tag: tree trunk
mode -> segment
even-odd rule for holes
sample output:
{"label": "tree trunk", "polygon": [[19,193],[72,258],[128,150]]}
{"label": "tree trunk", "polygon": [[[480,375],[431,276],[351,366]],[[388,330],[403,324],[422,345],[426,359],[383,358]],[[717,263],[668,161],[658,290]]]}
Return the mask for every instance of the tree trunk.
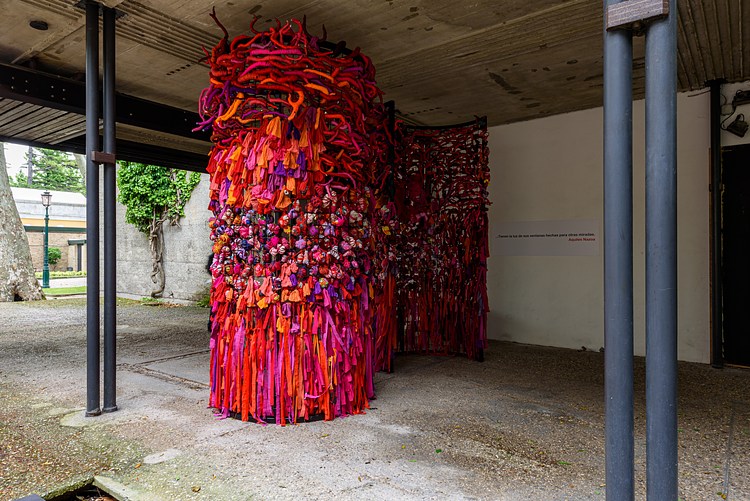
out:
{"label": "tree trunk", "polygon": [[74,160],[75,158],[76,165],[78,169],[81,174],[82,180],[84,187],[86,186],[86,156],[79,154],[73,154]]}
{"label": "tree trunk", "polygon": [[35,300],[44,299],[44,294],[35,276],[27,237],[14,202],[7,173],[4,149],[4,144],[0,142],[0,220],[3,224],[0,228],[0,301],[29,300]]}
{"label": "tree trunk", "polygon": [[151,279],[154,285],[151,293],[151,297],[161,297],[165,287],[165,274],[163,264],[164,241],[163,234],[163,224],[165,220],[163,217],[158,218],[155,216],[152,221],[149,230],[149,241],[152,265]]}

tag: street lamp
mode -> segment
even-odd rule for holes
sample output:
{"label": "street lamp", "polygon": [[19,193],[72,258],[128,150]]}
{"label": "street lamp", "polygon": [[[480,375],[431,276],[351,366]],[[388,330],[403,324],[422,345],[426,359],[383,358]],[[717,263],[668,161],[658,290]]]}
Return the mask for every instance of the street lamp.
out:
{"label": "street lamp", "polygon": [[42,281],[42,288],[49,288],[49,255],[48,251],[49,221],[49,207],[51,203],[51,192],[47,191],[41,194],[42,204],[45,208],[44,242],[43,246],[44,254]]}

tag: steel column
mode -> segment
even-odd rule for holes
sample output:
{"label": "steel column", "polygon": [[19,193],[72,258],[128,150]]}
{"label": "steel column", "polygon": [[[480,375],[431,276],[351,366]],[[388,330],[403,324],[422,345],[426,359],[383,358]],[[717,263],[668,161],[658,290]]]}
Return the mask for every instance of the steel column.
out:
{"label": "steel column", "polygon": [[647,498],[654,501],[676,500],[678,495],[677,467],[677,197],[676,154],[676,31],[677,9],[676,0],[670,0],[668,17],[651,23],[646,34],[646,55],[645,59],[646,81],[646,386],[647,440]]}
{"label": "steel column", "polygon": [[[633,275],[632,180],[632,33],[628,30],[607,31],[605,25],[604,32],[604,291],[605,387],[606,496],[608,500],[634,500],[633,375]],[[617,0],[604,0],[605,13],[608,5],[617,3]]]}
{"label": "steel column", "polygon": [[86,6],[86,50],[85,54],[86,76],[86,172],[87,282],[87,397],[86,416],[100,415],[100,342],[99,287],[100,273],[99,250],[99,183],[98,166],[93,159],[93,152],[99,149],[98,121],[99,117],[99,4],[90,1]]}
{"label": "steel column", "polygon": [[[116,170],[115,163],[107,163],[103,165],[104,245],[104,357],[103,412],[112,412],[117,410],[116,397],[116,208]],[[115,10],[111,8],[103,8],[103,149],[104,153],[115,155]]]}
{"label": "steel column", "polygon": [[712,304],[711,315],[711,363],[713,367],[718,368],[723,367],[723,312],[721,267],[722,263],[721,196],[721,131],[720,127],[721,115],[721,81],[714,80],[709,82],[710,90],[710,125],[711,171],[711,297]]}

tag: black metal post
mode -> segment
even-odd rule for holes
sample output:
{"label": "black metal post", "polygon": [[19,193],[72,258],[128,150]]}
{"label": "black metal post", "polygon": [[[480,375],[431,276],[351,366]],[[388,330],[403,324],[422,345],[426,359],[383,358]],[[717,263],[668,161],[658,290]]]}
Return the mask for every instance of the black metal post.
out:
{"label": "black metal post", "polygon": [[677,8],[676,0],[670,0],[668,17],[651,23],[646,34],[645,70],[646,74],[646,397],[647,429],[647,499],[656,501],[676,500],[678,496],[677,466],[677,220],[676,129],[676,30]]}
{"label": "black metal post", "polygon": [[100,342],[99,287],[100,276],[99,247],[99,183],[98,166],[94,161],[92,153],[99,150],[99,135],[98,131],[99,111],[99,4],[90,1],[86,6],[86,51],[85,55],[86,65],[86,175],[87,261],[87,397],[86,416],[100,415]]}
{"label": "black metal post", "polygon": [[45,204],[44,234],[43,243],[43,261],[42,284],[42,288],[50,288],[49,279],[49,206]]}
{"label": "black metal post", "polygon": [[[607,31],[605,25],[604,34],[604,289],[605,387],[606,499],[611,500],[634,500],[633,374],[633,276],[632,179],[632,33],[627,30]],[[617,3],[617,0],[604,0],[604,10],[610,4]]]}
{"label": "black metal post", "polygon": [[[103,412],[112,412],[117,410],[116,397],[116,208],[116,168],[114,163],[105,163],[103,168],[104,242],[104,379]],[[115,155],[115,10],[111,8],[103,8],[103,15],[103,134],[103,143],[104,153]]]}
{"label": "black metal post", "polygon": [[716,368],[723,368],[723,317],[722,284],[721,268],[722,264],[721,195],[721,131],[720,127],[721,115],[721,81],[714,80],[709,82],[710,92],[710,125],[711,171],[711,298],[712,305],[711,312],[711,365]]}

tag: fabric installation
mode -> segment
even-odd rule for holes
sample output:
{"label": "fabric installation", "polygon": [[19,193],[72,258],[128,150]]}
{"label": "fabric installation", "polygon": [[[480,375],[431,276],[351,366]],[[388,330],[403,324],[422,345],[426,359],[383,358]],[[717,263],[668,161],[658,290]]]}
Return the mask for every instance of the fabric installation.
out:
{"label": "fabric installation", "polygon": [[386,264],[382,294],[378,299],[378,335],[377,370],[390,370],[394,352],[413,352],[429,354],[466,353],[469,358],[481,361],[486,344],[486,320],[487,314],[486,275],[488,251],[487,218],[489,172],[486,121],[482,120],[462,125],[436,128],[399,125],[397,130],[396,159],[392,168],[393,184],[393,203],[380,209],[381,228],[385,228],[389,260]]}
{"label": "fabric installation", "polygon": [[281,424],[362,413],[374,395],[373,376],[376,369],[390,370],[394,352],[463,353],[478,359],[486,344],[486,198],[487,168],[486,127],[483,122],[441,131],[398,126],[383,104],[369,57],[309,35],[302,21],[282,25],[229,40],[228,33],[208,55],[211,82],[199,98],[200,128],[211,128],[214,145],[209,160],[212,252],[210,404],[221,416]]}

